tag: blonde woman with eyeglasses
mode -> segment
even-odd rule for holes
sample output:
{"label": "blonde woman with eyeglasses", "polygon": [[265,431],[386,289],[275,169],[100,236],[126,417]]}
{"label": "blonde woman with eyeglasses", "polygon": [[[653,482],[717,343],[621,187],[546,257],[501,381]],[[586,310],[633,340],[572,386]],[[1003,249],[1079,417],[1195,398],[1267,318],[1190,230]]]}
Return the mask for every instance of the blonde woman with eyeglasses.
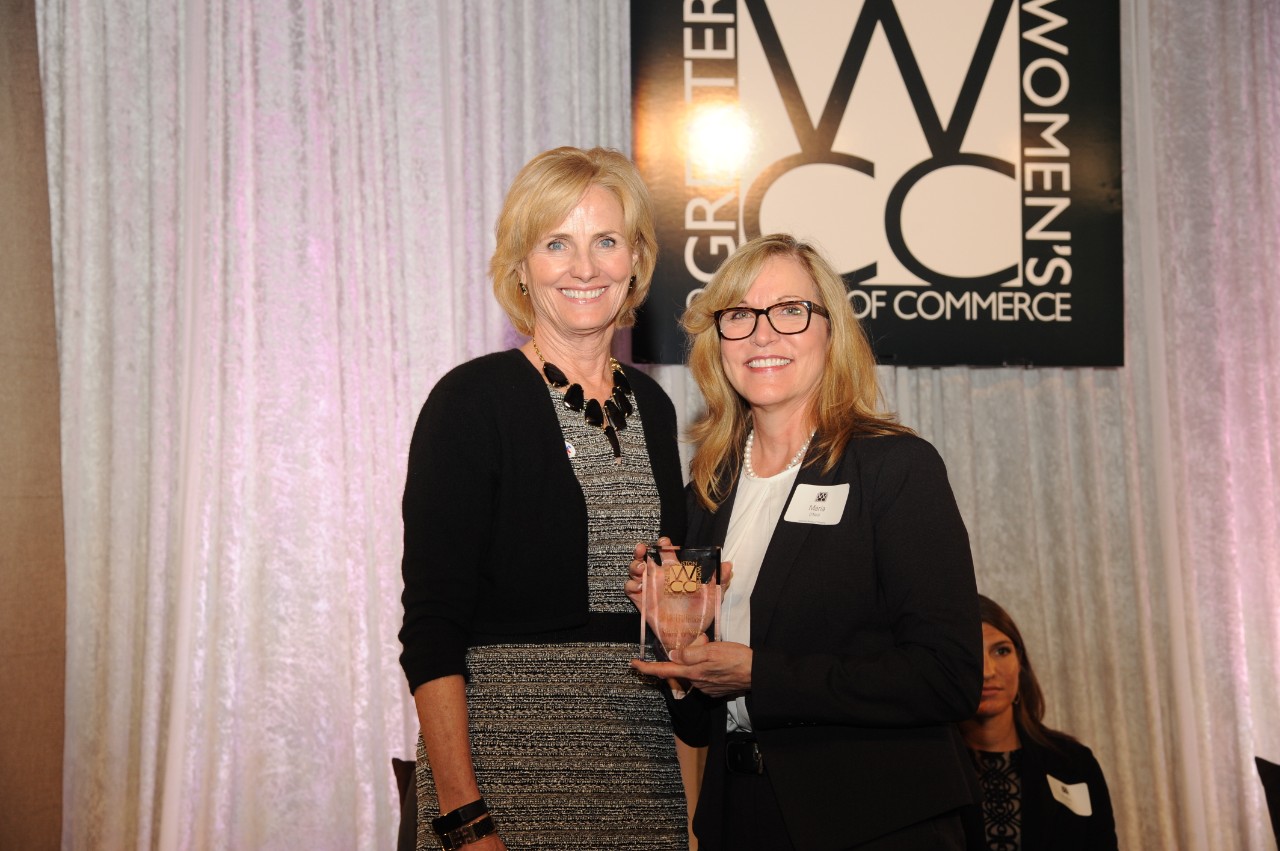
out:
{"label": "blonde woman with eyeglasses", "polygon": [[[706,400],[706,412],[694,425],[689,528],[685,545],[719,545],[732,570],[721,611],[721,640],[691,644],[662,662],[633,662],[640,671],[691,685],[686,697],[667,696],[676,731],[687,742],[710,745],[693,827],[703,851],[812,851],[964,848],[960,809],[976,799],[972,771],[953,722],[972,716],[982,686],[981,631],[968,538],[941,459],[932,446],[880,410],[873,353],[846,298],[845,283],[816,249],[785,234],[744,242],[691,304],[682,321],[692,340],[689,366]],[[643,591],[639,562],[634,562],[626,589],[635,601]]]}

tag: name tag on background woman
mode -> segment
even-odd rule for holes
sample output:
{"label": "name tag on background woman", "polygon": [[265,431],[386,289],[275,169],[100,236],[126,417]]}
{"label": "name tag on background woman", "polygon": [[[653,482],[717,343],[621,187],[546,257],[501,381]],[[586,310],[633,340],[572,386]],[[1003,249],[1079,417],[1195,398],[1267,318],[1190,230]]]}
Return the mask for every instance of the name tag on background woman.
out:
{"label": "name tag on background woman", "polygon": [[1068,784],[1046,773],[1046,778],[1054,798],[1073,812],[1078,815],[1087,817],[1092,815],[1091,802],[1087,783]]}
{"label": "name tag on background woman", "polygon": [[807,523],[821,525],[837,525],[842,517],[849,493],[850,485],[846,483],[829,485],[797,485],[783,519],[795,523]]}

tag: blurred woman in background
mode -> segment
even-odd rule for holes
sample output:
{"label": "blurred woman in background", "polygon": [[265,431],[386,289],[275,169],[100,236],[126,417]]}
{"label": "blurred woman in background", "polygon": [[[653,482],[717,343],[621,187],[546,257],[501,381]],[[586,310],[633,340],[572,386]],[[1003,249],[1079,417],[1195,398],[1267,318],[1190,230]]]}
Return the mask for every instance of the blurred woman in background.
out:
{"label": "blurred woman in background", "polygon": [[986,596],[979,596],[984,648],[984,678],[980,705],[975,716],[959,725],[972,754],[984,795],[980,814],[976,807],[966,813],[966,826],[971,850],[994,851],[1116,851],[1118,845],[1111,802],[1102,769],[1090,749],[1067,734],[1044,726],[1045,702],[1017,625],[1004,609]]}

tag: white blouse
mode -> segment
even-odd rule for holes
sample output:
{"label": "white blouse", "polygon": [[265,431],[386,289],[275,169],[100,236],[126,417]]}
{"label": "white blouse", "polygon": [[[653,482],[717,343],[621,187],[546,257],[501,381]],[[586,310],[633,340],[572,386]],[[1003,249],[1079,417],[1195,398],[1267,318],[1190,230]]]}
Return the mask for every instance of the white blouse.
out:
{"label": "white blouse", "polygon": [[[722,640],[750,645],[750,598],[757,580],[760,567],[801,465],[797,465],[770,477],[756,478],[741,474],[722,553],[724,559],[732,562],[732,576],[722,600],[720,634]],[[744,697],[739,697],[729,703],[727,729],[748,731],[752,729]]]}

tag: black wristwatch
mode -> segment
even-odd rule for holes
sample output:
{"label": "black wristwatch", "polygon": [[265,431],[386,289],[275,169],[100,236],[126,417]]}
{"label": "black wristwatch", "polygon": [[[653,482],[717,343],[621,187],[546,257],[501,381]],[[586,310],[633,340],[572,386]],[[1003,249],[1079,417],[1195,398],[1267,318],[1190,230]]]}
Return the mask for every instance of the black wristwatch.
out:
{"label": "black wristwatch", "polygon": [[431,823],[434,832],[440,837],[449,832],[455,830],[489,812],[486,801],[482,797],[433,819]]}

